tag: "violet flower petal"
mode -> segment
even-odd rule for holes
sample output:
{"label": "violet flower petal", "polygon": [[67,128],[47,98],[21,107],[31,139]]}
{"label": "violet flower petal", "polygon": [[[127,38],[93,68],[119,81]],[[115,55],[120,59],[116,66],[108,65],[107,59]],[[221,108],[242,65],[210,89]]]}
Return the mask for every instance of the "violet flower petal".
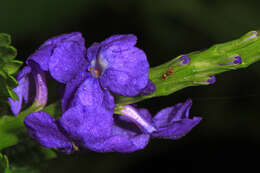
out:
{"label": "violet flower petal", "polygon": [[18,85],[13,91],[17,94],[18,98],[18,100],[13,100],[12,98],[8,98],[9,104],[10,102],[11,111],[12,111],[14,115],[18,115],[21,110],[22,106],[23,100],[27,103],[29,99],[29,87],[30,82],[29,75],[31,71],[31,68],[28,66],[26,66],[20,71],[16,77],[17,81],[18,81]]}
{"label": "violet flower petal", "polygon": [[147,61],[145,53],[140,49],[133,47],[136,43],[137,38],[133,35],[117,35],[111,37],[100,43],[95,43],[87,50],[88,58],[90,62],[99,62],[91,64],[98,64],[100,65],[99,69],[101,74],[100,79],[103,88],[107,88],[113,92],[120,95],[127,96],[135,96],[147,85],[149,72],[149,65]]}
{"label": "violet flower petal", "polygon": [[74,33],[66,34],[52,38],[46,41],[34,54],[29,57],[27,61],[32,60],[39,64],[42,70],[49,71],[53,78],[59,82],[65,83],[71,80],[84,66],[87,62],[85,58],[85,53],[86,53],[84,40],[81,33],[75,32]]}
{"label": "violet flower petal", "polygon": [[111,136],[112,127],[113,119],[114,103],[114,99],[112,95],[106,90],[102,90],[99,83],[97,79],[92,77],[86,79],[84,83],[80,86],[75,95],[73,102],[72,107],[67,110],[62,116],[60,120],[61,125],[69,136],[78,144],[80,148],[86,148],[95,151],[101,152],[105,150],[103,144],[105,139]]}
{"label": "violet flower petal", "polygon": [[[108,91],[101,88],[99,81],[97,78],[89,77],[87,78],[86,78],[84,82],[80,85],[75,93],[74,97],[71,102],[71,107],[78,106],[76,105],[86,106],[92,109],[93,109],[96,107],[100,107],[104,102],[105,101],[111,97],[113,96],[111,95],[110,95]],[[112,98],[106,106],[112,109],[114,108],[114,103]],[[110,103],[111,100],[112,103]],[[107,96],[108,98],[105,97]]]}
{"label": "violet flower petal", "polygon": [[9,104],[10,102],[11,111],[12,111],[14,115],[18,115],[21,110],[23,102],[24,100],[26,104],[27,103],[29,102],[30,94],[34,92],[29,92],[30,88],[31,90],[31,85],[35,85],[34,84],[32,81],[32,75],[30,74],[32,69],[31,68],[30,66],[25,66],[18,74],[16,77],[17,81],[18,81],[18,85],[13,91],[17,94],[18,98],[18,100],[13,100],[12,98],[8,98]]}
{"label": "violet flower petal", "polygon": [[102,86],[109,89],[113,92],[120,95],[127,96],[134,96],[138,94],[147,85],[149,73],[149,65],[145,53],[141,49],[134,47],[137,38],[133,35],[125,35],[123,38],[123,36],[118,39],[117,37],[114,39],[110,37],[111,41],[100,49],[99,56],[101,56],[101,59],[107,63],[106,69],[101,77]]}
{"label": "violet flower petal", "polygon": [[18,85],[13,91],[17,94],[18,98],[18,100],[13,100],[12,98],[8,98],[9,104],[10,102],[11,111],[12,111],[14,115],[18,115],[21,110],[23,101],[24,100],[28,101],[29,87],[29,79],[27,75],[26,77],[22,78],[19,82],[18,80]]}
{"label": "violet flower petal", "polygon": [[58,47],[54,49],[51,57],[49,63],[49,71],[53,78],[60,82],[65,83],[69,81],[77,74],[80,69],[84,68],[84,66],[87,62],[85,58],[85,50],[82,49],[77,42],[71,41],[67,41],[62,44]]}
{"label": "violet flower petal", "polygon": [[[145,109],[138,109],[138,113],[140,117],[141,121],[136,122],[136,117],[134,114],[132,118],[131,117],[127,117],[127,115],[116,115],[114,116],[114,120],[111,137],[105,140],[103,146],[105,150],[102,151],[105,152],[114,152],[127,153],[132,152],[143,149],[148,143],[150,138],[150,134],[144,129],[148,129],[147,128],[140,127],[144,123],[139,123],[145,121],[146,123],[151,124],[152,122],[151,116],[149,112]],[[134,107],[134,111],[137,110]],[[129,116],[132,116],[127,113]],[[130,111],[125,110],[128,112]],[[132,113],[135,114],[137,113]]]}
{"label": "violet flower petal", "polygon": [[188,118],[189,114],[189,110],[190,110],[192,104],[192,100],[190,99],[188,99],[185,103],[181,103],[177,104],[174,106],[166,108],[163,109],[154,116],[153,119],[154,122],[157,127],[163,126],[166,124],[170,123],[183,119]]}
{"label": "violet flower petal", "polygon": [[153,137],[166,138],[173,139],[177,139],[185,135],[203,119],[200,117],[194,117],[191,119],[189,119],[189,111],[192,104],[192,102],[189,98],[185,103],[181,103],[176,105],[172,107],[166,108],[162,110],[158,113],[156,115],[153,119],[155,127],[157,128],[157,131],[153,133],[152,134]]}
{"label": "violet flower petal", "polygon": [[105,152],[114,152],[127,153],[132,152],[143,149],[148,143],[150,138],[150,134],[144,134],[134,123],[125,121],[121,119],[118,118],[117,114],[115,118],[115,123],[113,126],[112,133],[111,137],[105,140],[104,144]]}
{"label": "violet flower petal", "polygon": [[153,137],[162,138],[172,139],[175,140],[180,138],[184,136],[189,132],[193,129],[192,128],[196,126],[202,119],[201,117],[195,117],[192,119],[185,119],[177,121],[167,125],[168,126],[158,128],[158,131],[157,131],[153,133],[152,134]]}
{"label": "violet flower petal", "polygon": [[90,77],[90,73],[86,71],[83,71],[79,73],[76,77],[66,84],[64,94],[63,92],[62,103],[62,112],[65,112],[70,106],[72,100],[74,96],[76,91],[80,85],[84,82],[86,78]]}
{"label": "violet flower petal", "polygon": [[126,117],[132,121],[134,123],[145,133],[149,134],[157,130],[155,128],[153,125],[153,124],[151,120],[151,117],[148,111],[145,111],[145,109],[143,109],[140,111],[137,110],[137,109],[130,105],[124,105],[122,110],[120,110],[120,113],[123,115],[119,117]]}
{"label": "violet flower petal", "polygon": [[43,45],[30,56],[28,58],[26,62],[28,65],[29,60],[35,61],[35,62],[39,64],[42,70],[47,71],[49,70],[49,60],[52,54],[52,52],[54,48],[54,46],[52,45]]}
{"label": "violet flower petal", "polygon": [[70,153],[73,149],[73,147],[70,141],[60,130],[55,119],[51,116],[48,114],[44,112],[34,112],[36,113],[31,113],[27,116],[25,117],[24,122],[28,132],[29,132],[30,136],[35,139],[42,145],[48,148],[58,148],[65,152]]}

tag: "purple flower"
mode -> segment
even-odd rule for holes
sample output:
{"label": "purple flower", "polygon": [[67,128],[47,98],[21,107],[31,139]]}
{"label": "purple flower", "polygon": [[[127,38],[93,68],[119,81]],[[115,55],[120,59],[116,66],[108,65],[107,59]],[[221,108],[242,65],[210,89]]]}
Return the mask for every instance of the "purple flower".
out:
{"label": "purple flower", "polygon": [[87,49],[87,54],[90,64],[89,68],[93,77],[100,78],[100,82],[103,88],[106,88],[115,93],[120,95],[127,96],[136,96],[147,85],[149,73],[149,65],[144,52],[140,49],[135,46],[137,40],[136,36],[130,34],[128,35],[115,35],[110,37],[104,41],[100,43],[95,43]]}
{"label": "purple flower", "polygon": [[[150,137],[177,139],[185,135],[195,126],[201,121],[200,117],[189,118],[189,110],[191,106],[191,100],[187,100],[185,103],[181,103],[171,107],[162,110],[152,118],[149,112],[145,109],[137,109],[129,105],[123,106],[123,108],[120,112],[121,115],[116,115],[108,114],[109,109],[112,108],[100,106],[95,109],[90,109],[80,106],[76,106],[71,108],[65,112],[59,121],[55,121],[51,116],[45,113],[31,113],[25,120],[25,124],[31,136],[37,140],[46,147],[53,148],[59,148],[67,152],[77,149],[84,150],[88,149],[99,152],[116,152],[127,153],[136,151],[144,148],[148,144]],[[113,97],[102,97],[106,98],[103,103],[104,104],[111,102]],[[90,115],[95,114],[95,116]]]}
{"label": "purple flower", "polygon": [[[31,97],[35,95],[35,103],[39,106],[40,104],[43,108],[47,101],[47,95],[48,95],[44,71],[48,71],[55,80],[62,83],[66,83],[72,79],[81,69],[83,69],[87,62],[85,58],[86,51],[84,44],[84,40],[81,34],[77,32],[73,32],[75,33],[65,34],[52,38],[43,43],[37,51],[28,58],[26,62],[27,66],[25,66],[17,76],[18,86],[14,90],[20,99],[18,101],[8,98],[10,103],[12,112],[16,115],[21,111],[23,99],[27,104]],[[32,94],[34,90],[36,90],[35,94]]]}
{"label": "purple flower", "polygon": [[[119,148],[111,146],[121,143],[114,143],[119,140],[117,135],[112,133],[126,133],[123,131],[114,127],[114,123],[113,114],[115,105],[114,104],[114,99],[110,92],[126,96],[134,96],[138,94],[146,87],[148,82],[149,68],[145,53],[141,50],[135,47],[136,41],[136,37],[132,35],[117,35],[111,37],[100,43],[94,43],[87,51],[88,60],[90,63],[85,66],[84,70],[79,70],[76,77],[66,83],[66,86],[62,101],[63,114],[57,123],[51,124],[54,126],[59,126],[62,134],[72,141],[81,149],[89,149],[100,152],[121,151]],[[32,117],[37,116],[33,113],[24,120],[26,125],[31,134],[39,134],[37,135],[31,135],[39,141],[41,141],[41,126],[36,124],[28,123]],[[128,141],[128,145],[131,145],[135,143],[141,143],[145,144],[142,138],[135,138],[132,142]],[[122,142],[127,141],[128,137],[120,138]],[[137,147],[132,146],[132,151],[136,150],[136,148],[140,148],[139,144]],[[42,142],[39,142],[47,146],[52,146]],[[121,147],[125,147],[124,142]],[[55,129],[50,127],[50,130]],[[45,120],[43,118],[39,120]],[[45,135],[43,135],[45,140]]]}
{"label": "purple flower", "polygon": [[[120,140],[111,133],[112,131],[120,133],[120,128],[115,128],[113,125],[114,100],[110,92],[111,91],[117,94],[127,96],[134,96],[140,93],[148,84],[149,66],[145,53],[141,50],[135,47],[136,41],[136,37],[133,35],[115,35],[100,43],[95,43],[88,49],[87,54],[90,65],[87,67],[89,72],[83,71],[66,85],[65,91],[62,102],[63,111],[67,111],[62,116],[60,120],[61,125],[70,136],[75,140],[80,148],[88,148],[92,150],[101,152],[120,151],[118,148],[109,148],[108,146],[113,145],[115,139]],[[105,142],[103,140],[109,138],[114,136],[114,138]],[[78,129],[82,129],[79,134]],[[125,141],[127,139],[123,138],[121,140]],[[132,144],[128,140],[128,145]]]}
{"label": "purple flower", "polygon": [[[148,83],[149,69],[149,64],[143,51],[135,46],[137,39],[134,35],[115,35],[110,37],[104,41],[100,43],[95,43],[90,46],[87,51],[87,57],[90,64],[86,67],[85,71],[80,72],[75,78],[66,84],[66,86],[62,101],[62,110],[65,111],[70,107],[76,106],[78,98],[84,97],[84,88],[88,87],[85,81],[91,78],[100,84],[98,87],[108,90],[116,94],[126,96],[135,96],[142,92],[142,90],[146,87]],[[153,92],[154,90],[152,87],[149,92]],[[101,91],[103,89],[97,89]]]}

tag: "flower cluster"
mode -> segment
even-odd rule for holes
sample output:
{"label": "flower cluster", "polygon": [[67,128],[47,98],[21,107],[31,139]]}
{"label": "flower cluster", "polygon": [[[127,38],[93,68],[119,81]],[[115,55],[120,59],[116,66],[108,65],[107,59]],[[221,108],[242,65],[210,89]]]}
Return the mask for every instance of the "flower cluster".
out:
{"label": "flower cluster", "polygon": [[[139,109],[131,105],[124,105],[118,107],[115,115],[115,106],[114,95],[118,95],[131,97],[139,95],[145,95],[150,94],[156,90],[156,87],[149,78],[149,65],[145,53],[140,49],[136,47],[137,38],[133,35],[114,35],[99,43],[94,43],[86,50],[83,38],[80,33],[71,33],[52,38],[44,43],[33,55],[28,58],[26,67],[18,74],[17,79],[19,83],[18,87],[14,90],[19,97],[18,101],[9,100],[14,114],[18,114],[22,106],[22,100],[28,103],[31,97],[29,95],[33,93],[36,105],[45,105],[47,102],[47,86],[45,80],[45,73],[49,73],[52,78],[61,83],[65,84],[65,88],[61,102],[63,112],[59,120],[54,119],[52,116],[44,112],[40,112],[30,113],[24,120],[27,129],[30,135],[42,145],[49,148],[57,148],[64,152],[68,153],[79,150],[81,151],[90,150],[100,152],[119,152],[124,153],[133,152],[144,148],[148,144],[150,137],[174,139],[177,139],[185,135],[195,126],[201,121],[200,117],[189,118],[189,112],[192,102],[188,99],[185,103],[181,103],[174,106],[163,109],[153,117],[150,114],[147,109]],[[184,65],[190,62],[185,61]]]}

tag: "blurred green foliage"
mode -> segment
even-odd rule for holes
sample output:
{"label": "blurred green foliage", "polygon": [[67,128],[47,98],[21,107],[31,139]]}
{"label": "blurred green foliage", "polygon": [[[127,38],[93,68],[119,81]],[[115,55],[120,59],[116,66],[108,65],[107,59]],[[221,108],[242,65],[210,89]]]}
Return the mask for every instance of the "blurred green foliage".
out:
{"label": "blurred green foliage", "polygon": [[0,172],[3,173],[11,173],[10,169],[9,168],[9,162],[7,156],[0,153]]}

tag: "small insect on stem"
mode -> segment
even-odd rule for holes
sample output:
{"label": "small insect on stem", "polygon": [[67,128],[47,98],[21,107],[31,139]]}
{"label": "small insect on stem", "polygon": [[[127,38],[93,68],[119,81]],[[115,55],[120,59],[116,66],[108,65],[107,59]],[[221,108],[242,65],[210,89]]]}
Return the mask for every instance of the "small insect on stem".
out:
{"label": "small insect on stem", "polygon": [[170,75],[174,72],[174,68],[170,67],[167,71],[168,72],[163,73],[161,77],[162,79],[163,80],[164,80]]}

